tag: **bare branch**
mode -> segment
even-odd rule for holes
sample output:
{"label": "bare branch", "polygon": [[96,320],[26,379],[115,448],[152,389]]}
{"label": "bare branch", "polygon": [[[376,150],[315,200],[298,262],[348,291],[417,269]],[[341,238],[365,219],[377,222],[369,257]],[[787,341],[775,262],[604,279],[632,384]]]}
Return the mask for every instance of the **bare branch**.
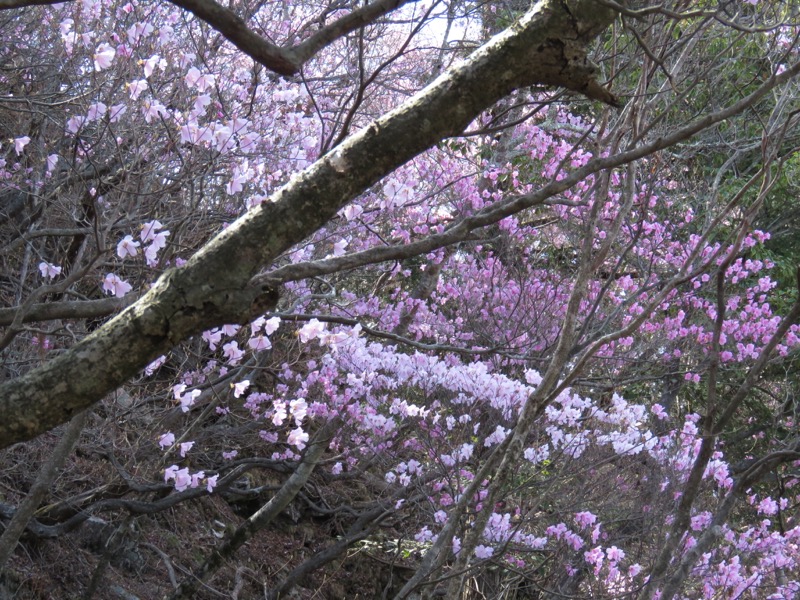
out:
{"label": "bare branch", "polygon": [[347,34],[374,21],[378,18],[413,0],[377,0],[336,20],[332,23],[324,27],[307,39],[293,47],[292,51],[295,56],[302,64],[312,57],[319,51],[333,42]]}
{"label": "bare branch", "polygon": [[0,10],[4,10],[15,9],[38,5],[49,5],[63,3],[71,0],[0,0]]}
{"label": "bare branch", "polygon": [[[340,18],[321,29],[302,42],[292,47],[279,47],[253,31],[236,13],[213,0],[169,0],[174,4],[187,10],[210,25],[243,52],[262,65],[279,74],[287,76],[296,75],[305,62],[331,43],[351,32],[370,23],[401,6],[410,0],[378,0]],[[18,0],[0,0],[4,2]]]}
{"label": "bare branch", "polygon": [[297,73],[301,64],[291,49],[280,48],[254,32],[248,27],[244,20],[231,10],[219,4],[213,0],[169,0],[174,4],[188,11],[209,24],[224,36],[240,50],[262,65],[279,74],[289,76]]}
{"label": "bare branch", "polygon": [[[36,303],[24,312],[21,318],[21,323],[41,322],[63,319],[90,319],[106,317],[125,308],[138,299],[139,295],[133,293],[122,298],[111,297],[95,300],[71,301],[48,303]],[[22,307],[14,307],[0,308],[0,326],[6,326],[13,323],[17,313]]]}

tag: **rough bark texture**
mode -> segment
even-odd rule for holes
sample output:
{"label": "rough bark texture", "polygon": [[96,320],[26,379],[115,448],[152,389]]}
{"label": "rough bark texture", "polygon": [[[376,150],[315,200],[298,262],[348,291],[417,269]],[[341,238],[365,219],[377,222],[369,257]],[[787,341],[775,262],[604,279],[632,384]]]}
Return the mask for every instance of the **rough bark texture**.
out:
{"label": "rough bark texture", "polygon": [[140,300],[59,357],[0,388],[0,447],[26,440],[69,419],[136,374],[147,364],[185,338],[222,323],[244,323],[275,306],[278,290],[251,284],[251,278],[273,259],[321,227],[347,203],[378,180],[444,138],[458,135],[480,112],[518,87],[540,84],[561,86],[610,103],[615,99],[593,80],[593,69],[586,57],[586,45],[612,22],[615,13],[594,0],[544,1],[536,5],[519,21],[398,108],[369,125],[278,190],[267,203],[258,206],[212,240],[182,268],[166,272]]}

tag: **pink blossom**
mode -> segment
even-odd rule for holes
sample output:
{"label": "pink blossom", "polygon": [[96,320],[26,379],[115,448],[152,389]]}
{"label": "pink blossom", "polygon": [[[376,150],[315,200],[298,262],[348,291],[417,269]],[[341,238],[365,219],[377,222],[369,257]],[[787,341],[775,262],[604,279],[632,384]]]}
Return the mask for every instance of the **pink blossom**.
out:
{"label": "pink blossom", "polygon": [[494,549],[491,547],[483,545],[478,545],[474,551],[475,556],[480,559],[487,559],[491,557],[494,553]]}
{"label": "pink blossom", "polygon": [[182,412],[188,412],[195,402],[197,397],[201,396],[201,391],[196,389],[186,393],[183,391],[188,387],[184,384],[178,384],[174,386],[173,391],[174,398],[180,402]]}
{"label": "pink blossom", "polygon": [[91,122],[96,121],[100,119],[105,115],[107,111],[107,106],[101,102],[97,102],[90,105],[89,109],[87,113],[87,121]]}
{"label": "pink blossom", "polygon": [[606,551],[606,556],[609,561],[617,562],[625,558],[625,552],[621,549],[615,546],[610,546]]}
{"label": "pink blossom", "polygon": [[277,427],[283,424],[288,415],[286,407],[286,402],[280,401],[275,401],[273,406],[273,410],[272,423]]}
{"label": "pink blossom", "polygon": [[119,122],[121,118],[127,111],[127,106],[121,103],[120,104],[112,105],[109,111],[109,122],[114,123]]}
{"label": "pink blossom", "polygon": [[160,102],[156,100],[148,100],[143,103],[142,111],[146,123],[150,123],[154,120],[160,117],[164,117],[168,116],[167,108]]}
{"label": "pink blossom", "polygon": [[144,92],[147,88],[147,82],[145,79],[142,79],[127,83],[126,85],[128,90],[129,96],[132,100],[137,100],[143,91]]}
{"label": "pink blossom", "polygon": [[345,248],[349,245],[349,241],[345,239],[342,239],[335,243],[334,242],[333,251],[333,256],[340,256],[345,254]]}
{"label": "pink blossom", "polygon": [[510,430],[498,425],[493,433],[486,437],[484,441],[484,446],[489,447],[501,443],[507,436]]}
{"label": "pink blossom", "polygon": [[27,136],[22,136],[14,139],[14,147],[17,157],[21,154],[26,145],[31,141],[31,138]]}
{"label": "pink blossom", "polygon": [[107,43],[101,43],[96,49],[94,55],[94,65],[95,71],[101,71],[110,67],[117,51]]}
{"label": "pink blossom", "polygon": [[265,441],[269,443],[273,444],[277,443],[278,439],[277,433],[264,431],[263,430],[259,432],[259,436]]}
{"label": "pink blossom", "polygon": [[132,46],[137,44],[143,36],[144,37],[149,36],[154,30],[153,25],[149,23],[139,22],[128,28],[127,33],[128,41]]}
{"label": "pink blossom", "polygon": [[225,324],[220,328],[223,333],[228,336],[236,335],[240,328],[240,326],[236,324]]}
{"label": "pink blossom", "polygon": [[453,537],[452,542],[452,548],[453,554],[457,556],[459,553],[461,549],[461,539],[457,537]]}
{"label": "pink blossom", "polygon": [[191,67],[188,71],[184,81],[191,87],[196,87],[200,92],[204,92],[215,84],[215,77],[212,75],[207,73],[203,74],[195,67]]}
{"label": "pink blossom", "polygon": [[263,335],[257,335],[259,336],[251,337],[248,341],[248,346],[252,349],[258,351],[267,350],[272,348],[272,345],[268,337]]}
{"label": "pink blossom", "polygon": [[152,362],[147,365],[144,370],[146,376],[152,376],[154,372],[162,366],[166,361],[166,356],[162,355]]}
{"label": "pink blossom", "polygon": [[654,416],[655,416],[660,420],[665,420],[669,418],[669,416],[662,405],[656,403],[652,405],[651,410]]}
{"label": "pink blossom", "polygon": [[203,332],[202,337],[208,344],[210,350],[214,351],[221,340],[222,336],[222,332],[218,329],[214,329]]}
{"label": "pink blossom", "polygon": [[134,241],[131,235],[127,235],[117,244],[117,255],[123,259],[128,256],[132,257],[136,256],[138,252],[137,248],[141,245],[139,242]]}
{"label": "pink blossom", "polygon": [[770,497],[766,497],[760,501],[757,507],[759,514],[764,514],[770,516],[777,514],[778,510],[778,504],[775,500]]}
{"label": "pink blossom", "polygon": [[706,528],[711,521],[712,517],[711,512],[705,511],[701,513],[692,517],[690,523],[692,531],[699,531]]}
{"label": "pink blossom", "polygon": [[46,262],[40,262],[38,267],[42,276],[48,279],[52,279],[61,274],[62,268]]}
{"label": "pink blossom", "polygon": [[427,526],[424,526],[415,536],[415,540],[420,543],[424,543],[429,542],[433,540],[435,536],[433,534]]}
{"label": "pink blossom", "polygon": [[326,329],[326,324],[321,322],[317,318],[313,318],[297,332],[301,343],[308,343],[310,340],[318,338]]}
{"label": "pink blossom", "polygon": [[594,571],[596,575],[602,566],[605,557],[603,550],[599,545],[591,550],[584,553],[584,557],[587,563],[594,566]]}
{"label": "pink blossom", "polygon": [[359,217],[364,211],[362,207],[355,204],[351,204],[344,208],[343,213],[347,221],[351,221]]}
{"label": "pink blossom", "polygon": [[265,322],[264,326],[264,330],[267,335],[270,335],[275,332],[279,328],[281,320],[280,317],[272,317]]}
{"label": "pink blossom", "polygon": [[117,297],[122,297],[132,290],[132,286],[128,283],[112,273],[106,275],[103,281],[103,290]]}
{"label": "pink blossom", "polygon": [[395,179],[389,179],[384,185],[384,193],[389,200],[388,207],[401,206],[409,201],[413,193],[413,186],[408,185],[404,182],[402,183]]}
{"label": "pink blossom", "polygon": [[143,243],[147,243],[153,241],[158,233],[163,227],[162,223],[157,220],[153,220],[142,225],[140,234],[140,238]]}
{"label": "pink blossom", "polygon": [[240,350],[236,341],[232,341],[223,345],[223,354],[227,357],[229,364],[237,364],[241,359],[244,355],[244,351]]}
{"label": "pink blossom", "polygon": [[206,478],[206,488],[208,493],[212,493],[214,488],[216,487],[219,474],[217,474]]}
{"label": "pink blossom", "polygon": [[165,469],[165,482],[173,480],[176,491],[181,492],[187,489],[192,484],[192,478],[187,467],[179,470],[177,465],[173,465]]}
{"label": "pink blossom", "polygon": [[306,447],[306,443],[309,439],[309,434],[304,431],[301,427],[298,427],[289,433],[287,443],[294,446],[301,450]]}
{"label": "pink blossom", "polygon": [[145,249],[144,254],[148,267],[156,267],[158,263],[157,258],[158,248],[153,245],[148,245]]}
{"label": "pink blossom", "polygon": [[205,476],[204,471],[199,471],[191,474],[191,478],[190,487],[195,488],[199,486],[200,482]]}
{"label": "pink blossom", "polygon": [[308,404],[304,398],[300,398],[295,400],[290,401],[289,405],[289,409],[295,420],[295,424],[299,425],[306,416],[307,414]]}
{"label": "pink blossom", "polygon": [[575,520],[578,525],[583,529],[584,529],[595,524],[597,520],[597,516],[588,511],[583,511],[575,514]]}
{"label": "pink blossom", "polygon": [[601,526],[598,524],[593,528],[591,537],[592,543],[597,543],[601,536]]}
{"label": "pink blossom", "polygon": [[166,64],[166,62],[157,55],[155,55],[145,60],[143,68],[145,78],[149,78],[153,72],[154,68],[160,64]]}
{"label": "pink blossom", "polygon": [[194,441],[190,441],[188,442],[184,442],[180,444],[179,449],[179,450],[181,457],[185,457],[187,452],[191,450],[195,443]]}
{"label": "pink blossom", "polygon": [[66,123],[68,131],[74,134],[78,132],[83,126],[87,119],[83,116],[73,116]]}
{"label": "pink blossom", "polygon": [[250,380],[244,380],[240,382],[232,385],[234,392],[234,397],[237,398],[241,397],[244,393],[250,386]]}
{"label": "pink blossom", "polygon": [[168,432],[160,436],[158,444],[162,449],[171,446],[175,441],[175,436],[172,432]]}

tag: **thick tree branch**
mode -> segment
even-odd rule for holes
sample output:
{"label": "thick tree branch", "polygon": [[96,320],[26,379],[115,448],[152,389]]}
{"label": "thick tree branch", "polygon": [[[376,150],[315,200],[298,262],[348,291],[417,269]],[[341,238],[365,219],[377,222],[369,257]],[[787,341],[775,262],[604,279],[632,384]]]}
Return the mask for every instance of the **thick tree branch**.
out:
{"label": "thick tree branch", "polygon": [[[378,0],[355,10],[326,25],[302,42],[292,47],[277,46],[251,29],[245,21],[233,11],[213,0],[168,0],[172,3],[190,12],[220,33],[241,51],[260,64],[276,73],[286,76],[296,75],[307,61],[327,46],[351,32],[373,22],[380,17],[391,12],[410,0]],[[64,2],[70,0],[0,0],[0,10],[15,9],[38,5],[48,5]]]}
{"label": "thick tree branch", "polygon": [[37,5],[50,5],[64,2],[70,0],[0,0],[0,10],[17,9]]}
{"label": "thick tree branch", "polygon": [[297,74],[305,62],[334,41],[390,12],[409,0],[379,0],[353,11],[324,27],[302,42],[292,47],[278,47],[250,29],[243,19],[229,9],[212,0],[169,0],[174,4],[189,11],[222,34],[240,50],[262,65],[279,74],[289,76]]}
{"label": "thick tree branch", "polygon": [[319,30],[301,43],[294,46],[292,50],[297,60],[304,63],[311,58],[318,52],[336,40],[351,32],[372,22],[382,16],[409,2],[409,0],[377,0],[347,14]]}
{"label": "thick tree branch", "polygon": [[372,123],[279,189],[268,202],[261,204],[214,238],[183,267],[166,272],[143,298],[59,357],[0,388],[0,411],[5,417],[0,427],[0,448],[30,438],[66,420],[103,397],[177,343],[212,326],[234,322],[243,323],[275,307],[277,291],[248,283],[259,269],[324,225],[339,209],[377,181],[444,138],[458,135],[480,112],[515,89],[535,84],[562,86],[580,92],[592,90],[593,69],[586,57],[585,46],[613,20],[614,11],[600,9],[593,0],[553,1],[540,2],[516,24],[499,35],[398,108]]}
{"label": "thick tree branch", "polygon": [[294,55],[292,50],[276,46],[250,29],[242,18],[232,11],[212,0],[169,0],[174,4],[190,12],[210,25],[224,36],[240,50],[262,65],[281,75],[293,75],[298,71],[301,63]]}
{"label": "thick tree branch", "polygon": [[341,256],[281,266],[272,271],[255,277],[252,284],[277,286],[282,283],[315,277],[382,262],[405,259],[427,253],[467,239],[473,231],[496,223],[509,216],[539,205],[560,203],[550,199],[598,172],[624,165],[680,143],[705,130],[751,107],[777,86],[786,82],[800,73],[800,63],[796,63],[781,74],[770,78],[750,94],[731,105],[692,121],[683,127],[677,128],[668,135],[614,154],[590,160],[586,165],[563,176],[528,194],[512,197],[485,207],[477,212],[450,225],[443,231],[406,244],[390,246],[380,246]]}
{"label": "thick tree branch", "polygon": [[[96,300],[72,301],[49,303],[35,303],[21,316],[21,323],[41,322],[62,319],[88,319],[106,317],[129,306],[138,298],[138,294],[130,294],[123,298],[110,297]],[[23,307],[16,307],[0,308],[0,326],[7,326],[13,323],[19,310],[23,310]]]}

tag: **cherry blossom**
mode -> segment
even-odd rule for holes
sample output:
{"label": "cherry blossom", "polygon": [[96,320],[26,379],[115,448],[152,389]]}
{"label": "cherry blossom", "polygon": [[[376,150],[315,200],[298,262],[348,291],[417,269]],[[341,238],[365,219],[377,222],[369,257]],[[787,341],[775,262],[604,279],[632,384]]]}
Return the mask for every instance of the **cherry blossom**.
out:
{"label": "cherry blossom", "polygon": [[184,491],[190,487],[192,482],[192,477],[189,473],[188,468],[179,469],[177,465],[172,465],[165,470],[164,479],[165,483],[173,480],[176,491],[180,492]]}
{"label": "cherry blossom", "polygon": [[101,71],[110,68],[117,51],[107,43],[101,43],[96,49],[94,55],[94,67],[95,71]]}
{"label": "cherry blossom", "polygon": [[307,343],[312,340],[320,337],[326,329],[326,324],[319,321],[318,319],[314,318],[297,331],[299,338],[302,343]]}
{"label": "cherry blossom", "polygon": [[133,289],[131,284],[123,280],[113,273],[108,273],[103,280],[103,290],[117,297],[122,297],[124,296]]}
{"label": "cherry blossom", "polygon": [[128,256],[133,257],[137,255],[140,244],[139,242],[134,241],[131,235],[127,235],[117,244],[117,255],[124,260]]}
{"label": "cherry blossom", "polygon": [[17,157],[21,154],[26,145],[30,143],[31,140],[29,136],[22,136],[14,139],[14,147]]}
{"label": "cherry blossom", "polygon": [[234,392],[234,397],[238,398],[242,396],[250,386],[250,381],[246,379],[237,383],[232,385]]}
{"label": "cherry blossom", "polygon": [[158,443],[161,448],[165,448],[169,447],[175,443],[175,435],[171,432],[167,432],[159,437],[159,441]]}
{"label": "cherry blossom", "polygon": [[42,276],[48,279],[52,279],[56,277],[61,273],[62,269],[61,267],[45,262],[41,262],[38,266],[40,272]]}
{"label": "cherry blossom", "polygon": [[287,442],[291,445],[296,446],[300,450],[304,449],[309,439],[309,434],[300,427],[298,427],[291,431],[288,436]]}

